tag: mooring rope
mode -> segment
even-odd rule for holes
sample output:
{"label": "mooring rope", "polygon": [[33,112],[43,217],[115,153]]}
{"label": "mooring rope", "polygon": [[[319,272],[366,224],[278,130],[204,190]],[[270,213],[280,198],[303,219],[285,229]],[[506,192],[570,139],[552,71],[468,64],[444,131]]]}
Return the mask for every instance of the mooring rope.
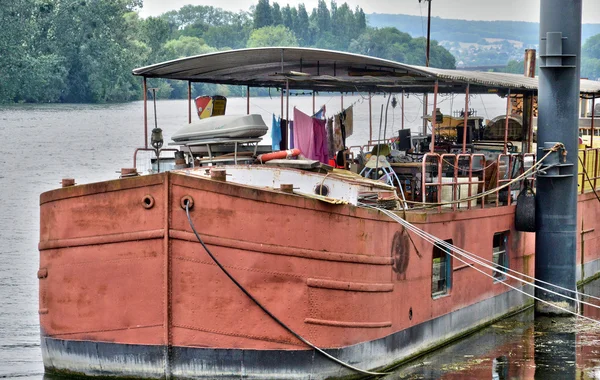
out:
{"label": "mooring rope", "polygon": [[253,296],[242,284],[237,281],[212,253],[205,244],[195,228],[189,212],[189,202],[185,202],[186,213],[190,227],[199,242],[212,260],[229,279],[254,303],[273,320],[299,340],[328,359],[342,366],[359,373],[372,376],[382,376],[390,374],[389,372],[376,372],[360,369],[333,356],[315,345],[303,337],[278,318]]}
{"label": "mooring rope", "polygon": [[[480,257],[464,250],[440,239],[422,230],[388,210],[365,205],[365,207],[376,209],[383,213],[410,231],[421,237],[424,240],[434,245],[449,248],[448,254],[452,257],[467,265],[486,276],[495,279],[494,277],[465,260],[470,260],[486,268],[498,271],[496,267],[486,264],[480,260]],[[538,301],[579,317],[585,319],[600,325],[600,321],[594,319],[586,316],[580,315],[566,308],[557,305],[532,295],[521,289],[502,281],[502,284]],[[505,273],[509,277],[513,278],[521,282],[525,285],[529,285],[543,290],[563,298],[580,302],[595,308],[600,308],[600,306],[585,302],[553,291],[537,284],[526,281]],[[458,253],[466,258],[464,259],[452,253],[453,252]],[[579,293],[572,290],[568,290],[571,292]],[[556,285],[550,284],[553,286],[560,288]]]}
{"label": "mooring rope", "polygon": [[[537,282],[557,288],[577,295],[595,299],[600,301],[600,297],[597,297],[580,292],[541,280],[510,268],[493,262],[475,254],[469,252],[451,244],[443,240],[436,240],[435,244],[459,253],[478,264],[479,264],[495,271],[499,268],[504,270],[506,275],[509,277],[526,284],[531,284],[530,282],[521,279],[506,272],[512,272],[518,275]],[[549,292],[596,308],[600,308],[600,306],[576,299],[537,285],[531,285],[533,286]],[[398,222],[404,225],[404,222],[409,223],[397,215],[386,210],[386,215]],[[424,234],[434,239],[438,239],[436,237],[424,231],[413,225],[417,234]]]}

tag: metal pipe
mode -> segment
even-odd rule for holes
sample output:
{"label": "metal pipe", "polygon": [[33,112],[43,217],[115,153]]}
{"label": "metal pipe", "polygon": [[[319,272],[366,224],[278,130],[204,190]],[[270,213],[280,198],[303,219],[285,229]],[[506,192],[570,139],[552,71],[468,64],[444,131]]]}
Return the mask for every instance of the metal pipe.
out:
{"label": "metal pipe", "polygon": [[467,84],[466,90],[465,93],[465,104],[463,124],[463,134],[462,149],[462,153],[466,153],[467,128],[468,122],[469,97],[470,85],[471,84]]}
{"label": "metal pipe", "polygon": [[528,104],[529,108],[528,113],[528,120],[529,128],[527,153],[531,153],[533,148],[533,120],[534,106],[534,102],[536,98],[533,94],[529,94],[528,96],[529,100]]}
{"label": "metal pipe", "polygon": [[[381,106],[380,124],[379,128],[378,139],[376,147],[376,161],[375,174],[378,175],[379,163],[379,158],[381,146],[380,145],[381,137],[381,133],[383,117],[383,103]],[[388,107],[389,105],[389,97],[388,99]],[[386,116],[386,123],[387,121],[387,115]],[[386,112],[387,114],[387,109],[386,108]],[[385,140],[385,136],[384,134],[384,138]]]}
{"label": "metal pipe", "polygon": [[250,86],[247,86],[246,90],[247,100],[247,115],[251,114],[250,113]]}
{"label": "metal pipe", "polygon": [[428,94],[424,92],[423,97],[423,117],[422,133],[426,138],[427,132],[427,122],[428,102]]}
{"label": "metal pipe", "polygon": [[284,146],[285,147],[281,149],[287,149],[289,145],[288,142],[290,134],[289,133],[290,130],[289,125],[290,121],[289,120],[289,79],[286,78],[286,134],[285,132],[286,140]]}
{"label": "metal pipe", "polygon": [[595,94],[593,94],[592,101],[591,121],[591,129],[590,134],[591,132],[590,139],[590,147],[592,148],[594,147],[593,143],[594,135],[594,129],[595,109]]}
{"label": "metal pipe", "polygon": [[431,153],[435,153],[435,128],[437,121],[436,113],[438,89],[439,84],[437,79],[434,85],[434,97],[431,121],[432,128],[431,139]]}
{"label": "metal pipe", "polygon": [[[533,134],[533,107],[535,96],[530,93],[525,95],[524,94],[523,107],[524,105],[523,113],[527,112],[528,131],[527,146],[527,153],[532,152]],[[536,49],[525,49],[524,66],[524,75],[531,78],[535,77],[536,55]],[[527,111],[525,111],[525,107],[527,104]]]}
{"label": "metal pipe", "polygon": [[315,99],[315,93],[313,90],[312,95],[312,114],[314,115],[316,110]]}
{"label": "metal pipe", "polygon": [[390,101],[392,97],[392,95],[390,92],[388,95],[388,99],[385,112],[385,118],[384,127],[383,140],[386,141],[387,127],[388,117],[388,113]]}
{"label": "metal pipe", "polygon": [[372,96],[370,92],[369,93],[369,100],[368,104],[369,108],[369,145],[372,141],[372,100]]}
{"label": "metal pipe", "polygon": [[191,124],[192,122],[192,114],[191,110],[192,106],[191,95],[191,81],[188,81],[188,123]]}
{"label": "metal pipe", "polygon": [[[538,97],[538,160],[546,154],[549,148],[559,142],[564,144],[565,151],[552,153],[541,167],[542,173],[537,175],[535,220],[537,226],[535,242],[535,274],[537,279],[576,291],[577,239],[578,134],[579,109],[582,0],[540,0],[540,65]],[[549,293],[536,287],[534,296],[551,304],[562,305],[575,312],[577,303]],[[535,306],[536,312],[542,314],[561,314],[561,311],[536,300]],[[556,291],[566,295],[573,295],[569,291]]]}
{"label": "metal pipe", "polygon": [[148,124],[147,103],[147,81],[146,77],[143,77],[143,88],[144,96],[143,94],[144,108],[144,146],[147,150],[148,146]]}
{"label": "metal pipe", "polygon": [[405,121],[404,104],[405,90],[402,91],[401,109],[401,114],[402,118],[401,123],[401,129],[404,129],[405,127]]}
{"label": "metal pipe", "polygon": [[525,50],[524,71],[524,75],[527,77],[531,77],[531,78],[535,77],[536,54],[536,49],[527,49]]}
{"label": "metal pipe", "polygon": [[429,67],[430,61],[430,41],[431,21],[431,0],[428,0],[428,13],[427,34],[426,55],[426,67]]}
{"label": "metal pipe", "polygon": [[339,93],[341,94],[341,111],[345,110],[344,109],[344,98],[343,93]]}
{"label": "metal pipe", "polygon": [[153,96],[154,115],[155,127],[155,128],[159,128],[157,126],[157,120],[156,103],[156,88],[152,88]]}
{"label": "metal pipe", "polygon": [[508,135],[509,121],[510,112],[511,106],[511,92],[509,88],[507,96],[506,115],[505,123],[504,136],[504,143],[503,154],[507,154]]}

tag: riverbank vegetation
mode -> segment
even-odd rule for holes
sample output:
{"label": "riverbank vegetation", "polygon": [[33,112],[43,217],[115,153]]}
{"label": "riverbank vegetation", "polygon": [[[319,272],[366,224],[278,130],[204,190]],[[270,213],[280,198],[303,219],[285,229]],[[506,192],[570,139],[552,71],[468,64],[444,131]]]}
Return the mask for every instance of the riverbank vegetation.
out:
{"label": "riverbank vegetation", "polygon": [[[117,102],[138,99],[141,95],[141,79],[130,74],[133,68],[182,57],[229,49],[266,46],[292,46],[315,47],[361,53],[406,63],[423,65],[425,61],[425,38],[415,38],[392,27],[372,28],[368,26],[366,16],[360,7],[352,8],[345,3],[319,1],[318,7],[310,10],[300,3],[297,7],[261,0],[248,11],[232,12],[209,6],[185,6],[157,17],[140,18],[137,12],[143,5],[143,0],[9,0],[0,3],[0,103],[27,102],[81,102],[90,103]],[[155,79],[150,85],[159,88],[158,94],[164,98],[182,98],[188,96],[185,84]],[[432,41],[431,50],[431,66],[450,68],[455,67],[455,59],[447,50]],[[195,93],[221,93],[225,95],[243,95],[242,88],[195,84]]]}
{"label": "riverbank vegetation", "polygon": [[[141,18],[137,11],[144,5],[142,0],[11,0],[0,3],[0,103],[29,102],[68,102],[99,103],[135,100],[141,97],[141,79],[131,75],[131,69],[167,60],[230,49],[269,46],[294,46],[324,48],[368,55],[416,65],[425,65],[425,37],[410,37],[423,34],[421,18],[399,15],[366,15],[360,7],[351,8],[347,3],[339,4],[334,0],[320,0],[316,9],[307,9],[303,3],[293,7],[266,0],[260,0],[247,11],[232,12],[210,6],[184,6],[156,17]],[[479,38],[479,43],[484,44],[483,37],[502,39],[518,38],[532,44],[537,37],[534,26],[521,23],[516,35],[502,26],[502,22],[486,23],[462,20],[446,20],[435,18],[432,22],[432,36],[441,40],[431,42],[431,67],[454,68],[459,63],[449,50],[459,42],[446,40]],[[586,40],[582,50],[582,77],[600,79],[600,34]],[[497,50],[490,49],[489,53],[502,62],[486,59],[481,52],[477,62],[488,65],[501,63],[507,67],[493,70],[522,73],[523,67],[517,53],[500,57]],[[149,86],[159,88],[158,95],[162,98],[186,98],[187,84],[162,80],[149,80]],[[194,94],[218,94],[243,97],[245,88],[194,83]],[[267,94],[266,89],[253,89],[253,95]],[[499,51],[508,52],[508,47],[501,47]],[[588,32],[595,30],[589,25]]]}

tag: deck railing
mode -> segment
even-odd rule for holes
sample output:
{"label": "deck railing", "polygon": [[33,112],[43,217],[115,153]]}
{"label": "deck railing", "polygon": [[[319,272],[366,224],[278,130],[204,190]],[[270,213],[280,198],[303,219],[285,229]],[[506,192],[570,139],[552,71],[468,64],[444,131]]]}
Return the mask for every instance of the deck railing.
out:
{"label": "deck railing", "polygon": [[[458,209],[470,209],[477,205],[482,208],[492,206],[509,206],[513,201],[513,191],[522,188],[522,183],[518,182],[500,190],[499,187],[507,184],[512,181],[535,163],[535,155],[531,153],[525,154],[499,154],[495,160],[486,160],[484,154],[446,154],[428,153],[423,156],[421,171],[421,197],[423,203],[440,203],[438,210],[445,208]],[[474,200],[469,199],[489,189],[496,188],[496,192]],[[533,182],[534,176],[526,180]]]}
{"label": "deck railing", "polygon": [[581,194],[591,191],[594,189],[598,189],[600,174],[600,148],[590,148],[588,149],[582,149],[578,151],[579,157],[578,187]]}

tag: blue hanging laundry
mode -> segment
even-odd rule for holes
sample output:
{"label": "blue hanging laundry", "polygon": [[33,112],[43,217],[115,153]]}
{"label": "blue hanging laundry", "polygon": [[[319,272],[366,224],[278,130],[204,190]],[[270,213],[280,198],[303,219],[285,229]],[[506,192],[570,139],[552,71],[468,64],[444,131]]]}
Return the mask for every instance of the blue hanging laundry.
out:
{"label": "blue hanging laundry", "polygon": [[280,118],[276,118],[274,114],[273,113],[272,122],[271,134],[272,144],[272,150],[275,151],[279,151],[280,149],[281,137],[282,139],[281,130],[281,120]]}

